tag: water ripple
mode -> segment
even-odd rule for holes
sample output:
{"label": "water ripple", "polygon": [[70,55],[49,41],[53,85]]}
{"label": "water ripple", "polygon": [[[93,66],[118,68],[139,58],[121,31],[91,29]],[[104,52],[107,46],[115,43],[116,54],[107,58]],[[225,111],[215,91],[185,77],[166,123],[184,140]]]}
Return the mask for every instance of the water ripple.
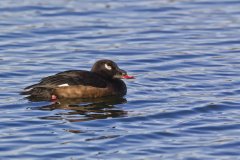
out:
{"label": "water ripple", "polygon": [[[10,0],[0,2],[0,10],[2,14],[0,18],[0,74],[1,82],[0,86],[1,132],[0,155],[2,159],[172,159],[239,159],[239,94],[239,70],[240,66],[239,47],[240,2],[236,0],[220,0],[216,2],[205,0],[182,0],[116,1],[104,0],[100,2],[95,0],[83,1],[70,0],[48,1],[37,0],[33,1],[27,0],[22,1]],[[95,61],[103,58],[108,58],[117,62],[121,67],[137,77],[134,81],[127,81],[128,93],[124,99],[114,99],[110,98],[93,101],[66,100],[60,103],[42,102],[32,102],[18,94],[25,87],[36,82],[41,78],[67,69],[84,69],[89,70]]]}

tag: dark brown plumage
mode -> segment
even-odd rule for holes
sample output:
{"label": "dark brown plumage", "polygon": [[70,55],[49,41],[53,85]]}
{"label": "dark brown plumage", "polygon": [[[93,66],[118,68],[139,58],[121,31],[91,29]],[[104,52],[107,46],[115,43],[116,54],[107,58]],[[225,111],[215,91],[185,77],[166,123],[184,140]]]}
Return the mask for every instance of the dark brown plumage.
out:
{"label": "dark brown plumage", "polygon": [[72,70],[58,73],[54,75],[47,77],[43,78],[39,83],[26,87],[22,93],[22,94],[27,95],[32,98],[40,99],[49,100],[54,96],[58,98],[93,98],[109,96],[123,96],[126,94],[127,90],[125,83],[121,80],[122,78],[129,79],[134,77],[128,76],[126,71],[122,70],[118,67],[116,63],[110,60],[100,60],[95,63],[90,71],[76,70]]}

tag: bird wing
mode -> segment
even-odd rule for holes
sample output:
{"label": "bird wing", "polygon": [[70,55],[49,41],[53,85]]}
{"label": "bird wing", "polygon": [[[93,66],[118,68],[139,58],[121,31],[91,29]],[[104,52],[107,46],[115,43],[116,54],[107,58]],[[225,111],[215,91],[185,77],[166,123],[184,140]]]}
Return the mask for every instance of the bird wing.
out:
{"label": "bird wing", "polygon": [[56,87],[78,85],[82,85],[96,87],[105,88],[107,85],[106,81],[94,73],[87,71],[75,70],[71,70],[69,71],[61,72],[57,74],[43,78],[39,83],[25,88],[26,89],[28,89],[36,87]]}

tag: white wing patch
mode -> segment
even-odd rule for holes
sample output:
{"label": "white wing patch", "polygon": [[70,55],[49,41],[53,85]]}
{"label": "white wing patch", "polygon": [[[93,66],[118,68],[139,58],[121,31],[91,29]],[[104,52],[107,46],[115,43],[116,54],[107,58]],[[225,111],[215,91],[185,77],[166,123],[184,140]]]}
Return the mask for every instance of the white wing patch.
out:
{"label": "white wing patch", "polygon": [[25,92],[32,90],[34,88],[27,88],[29,89],[24,89],[24,91],[27,91]]}
{"label": "white wing patch", "polygon": [[109,70],[112,70],[112,67],[107,64],[105,64],[105,68]]}
{"label": "white wing patch", "polygon": [[59,87],[65,87],[70,85],[66,83],[67,84],[63,84],[57,86]]}

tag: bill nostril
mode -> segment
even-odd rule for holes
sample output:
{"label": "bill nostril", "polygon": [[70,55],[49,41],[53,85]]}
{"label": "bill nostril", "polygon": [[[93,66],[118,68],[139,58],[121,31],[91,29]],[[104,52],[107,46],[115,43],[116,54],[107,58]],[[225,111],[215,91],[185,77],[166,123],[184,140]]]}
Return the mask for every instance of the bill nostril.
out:
{"label": "bill nostril", "polygon": [[118,74],[122,75],[123,76],[127,75],[127,72],[125,70],[119,69],[118,70]]}

